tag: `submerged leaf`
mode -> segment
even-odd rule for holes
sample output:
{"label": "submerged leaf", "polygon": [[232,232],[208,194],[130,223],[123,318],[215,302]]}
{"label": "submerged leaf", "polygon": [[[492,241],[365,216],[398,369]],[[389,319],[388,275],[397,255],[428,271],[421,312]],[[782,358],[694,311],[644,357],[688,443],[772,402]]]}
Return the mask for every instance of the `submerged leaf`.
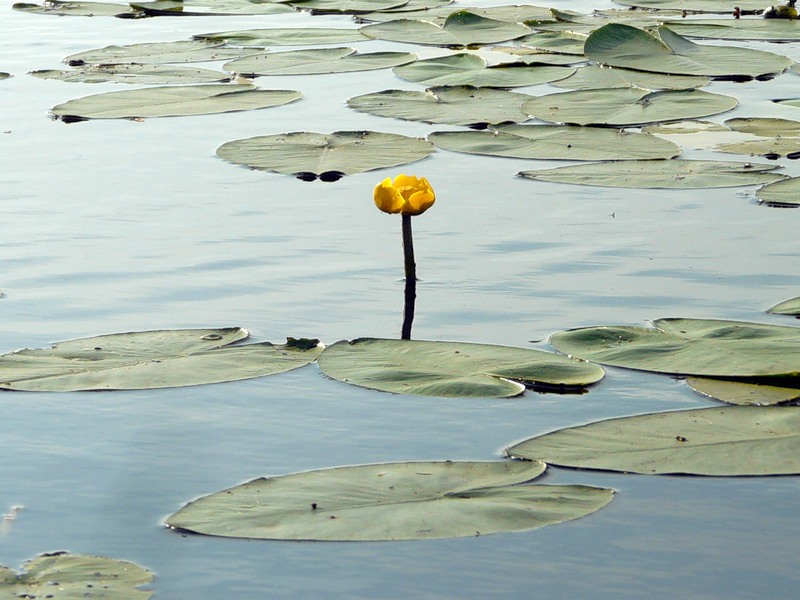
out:
{"label": "submerged leaf", "polygon": [[318,363],[321,371],[330,377],[347,383],[388,392],[428,396],[451,397],[512,397],[524,393],[525,385],[562,391],[577,390],[595,383],[604,377],[604,371],[596,365],[578,361],[555,354],[536,350],[482,344],[361,338],[353,341],[339,341],[328,348],[319,356]]}
{"label": "submerged leaf", "polygon": [[411,540],[462,537],[531,529],[572,520],[597,511],[613,499],[613,490],[583,486],[558,486],[525,484],[544,472],[545,465],[537,461],[461,462],[447,461],[373,464],[317,470],[278,477],[262,478],[195,500],[167,519],[166,524],[175,529],[216,536],[261,539],[343,541]]}
{"label": "submerged leaf", "polygon": [[227,328],[145,331],[105,335],[60,342],[47,349],[25,349],[0,356],[0,389],[35,391],[55,391],[149,389],[185,386],[240,380],[284,372],[313,362],[322,349],[317,344],[306,350],[290,345],[277,345],[267,342],[239,345],[234,344],[250,336],[243,328]]}
{"label": "submerged leaf", "polygon": [[415,54],[404,52],[383,52],[359,53],[354,48],[343,47],[339,48],[312,49],[250,55],[222,65],[226,71],[250,75],[299,75],[322,74],[354,72],[394,67],[417,60]]}
{"label": "submerged leaf", "polygon": [[646,474],[685,474],[715,476],[787,475],[800,473],[800,407],[724,407],[660,413],[613,419],[561,430],[530,439],[507,449],[506,455],[544,461],[554,465],[577,468],[606,470]]}

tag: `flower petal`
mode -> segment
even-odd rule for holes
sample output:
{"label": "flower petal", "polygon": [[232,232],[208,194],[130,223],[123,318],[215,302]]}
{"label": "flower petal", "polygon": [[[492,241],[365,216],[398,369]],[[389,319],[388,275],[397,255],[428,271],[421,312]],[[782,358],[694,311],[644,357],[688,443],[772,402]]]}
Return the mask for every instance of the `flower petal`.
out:
{"label": "flower petal", "polygon": [[388,213],[400,213],[405,202],[403,198],[397,190],[393,187],[391,178],[387,178],[374,188],[374,201],[377,207],[382,211]]}

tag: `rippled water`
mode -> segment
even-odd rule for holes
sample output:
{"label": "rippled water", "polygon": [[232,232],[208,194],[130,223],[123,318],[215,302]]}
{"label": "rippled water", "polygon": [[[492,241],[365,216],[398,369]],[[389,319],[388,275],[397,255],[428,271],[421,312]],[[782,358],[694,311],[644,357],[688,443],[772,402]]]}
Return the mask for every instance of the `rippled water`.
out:
{"label": "rippled water", "polygon": [[[479,157],[443,152],[412,167],[352,176],[330,185],[239,168],[214,157],[215,148],[231,139],[297,130],[371,129],[423,136],[439,127],[374,117],[346,109],[347,97],[387,88],[420,89],[384,71],[329,76],[260,78],[259,86],[302,90],[301,102],[261,111],[183,118],[65,124],[48,119],[48,108],[66,100],[123,86],[59,83],[26,76],[30,70],[62,67],[63,56],[111,44],[188,39],[193,33],[265,26],[351,26],[348,18],[289,16],[126,20],[28,15],[0,6],[0,70],[16,75],[0,83],[0,271],[1,351],[44,346],[58,340],[118,331],[241,324],[257,339],[391,337],[399,336],[403,295],[399,220],[375,211],[370,192],[379,179],[403,170],[427,176],[438,192],[438,204],[415,222],[419,285],[414,337],[546,348],[546,337],[557,330],[590,324],[636,324],[667,316],[729,318],[793,324],[762,312],[780,300],[799,295],[800,212],[757,205],[751,188],[692,191],[616,190],[532,182],[513,177],[516,171],[558,163]],[[631,476],[552,469],[545,480],[610,486],[619,492],[613,504],[589,518],[530,532],[441,541],[352,544],[252,542],[177,535],[160,522],[188,500],[258,476],[363,462],[436,459],[495,460],[506,445],[542,432],[612,416],[711,405],[677,380],[611,369],[606,380],[583,397],[533,394],[507,401],[428,399],[374,393],[324,379],[314,366],[282,375],[244,382],[153,392],[46,394],[0,393],[0,513],[20,504],[24,509],[0,531],[0,563],[14,567],[38,553],[63,549],[133,560],[154,571],[157,598],[189,598],[793,598],[798,582],[797,477],[721,479]],[[800,109],[773,105],[770,98],[797,96],[798,76],[786,73],[769,82],[714,83],[706,89],[739,97],[741,108],[716,118],[771,115],[799,119]],[[800,58],[800,44],[746,44]],[[601,3],[552,2],[553,7],[589,9]],[[368,41],[360,51],[402,46]],[[781,161],[790,175],[800,175],[797,161]],[[708,152],[686,149],[687,158],[712,156]],[[541,86],[521,91],[537,94],[556,90]]]}

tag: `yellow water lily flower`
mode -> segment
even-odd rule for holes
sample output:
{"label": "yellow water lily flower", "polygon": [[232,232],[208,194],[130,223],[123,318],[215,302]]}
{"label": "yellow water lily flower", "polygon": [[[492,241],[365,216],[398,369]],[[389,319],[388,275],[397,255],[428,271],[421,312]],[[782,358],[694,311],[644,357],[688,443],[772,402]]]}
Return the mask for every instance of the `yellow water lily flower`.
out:
{"label": "yellow water lily flower", "polygon": [[408,215],[420,215],[435,203],[435,194],[430,184],[426,178],[400,174],[395,177],[394,183],[391,178],[387,178],[377,185],[374,190],[374,202],[381,211],[388,213]]}

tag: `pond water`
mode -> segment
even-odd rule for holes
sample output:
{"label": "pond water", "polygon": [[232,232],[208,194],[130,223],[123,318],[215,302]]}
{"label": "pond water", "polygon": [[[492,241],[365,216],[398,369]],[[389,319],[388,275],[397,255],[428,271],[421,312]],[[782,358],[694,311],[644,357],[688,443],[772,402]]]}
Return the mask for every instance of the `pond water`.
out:
{"label": "pond water", "polygon": [[[272,109],[210,116],[66,124],[48,119],[48,108],[72,98],[124,88],[118,84],[67,84],[30,78],[28,71],[62,67],[63,56],[106,45],[187,39],[195,33],[270,26],[354,26],[349,18],[293,15],[129,20],[28,15],[4,3],[1,9],[0,69],[15,76],[0,83],[0,265],[1,352],[48,345],[57,340],[131,330],[241,325],[259,341],[314,336],[327,343],[364,336],[399,337],[403,299],[400,220],[375,210],[371,188],[386,176],[407,172],[426,176],[437,190],[437,205],[414,221],[419,283],[413,338],[479,342],[548,349],[547,336],[562,329],[595,324],[642,324],[659,317],[726,318],[792,325],[794,321],[765,314],[766,308],[800,291],[800,211],[759,206],[752,187],[691,191],[604,189],[527,181],[514,176],[518,171],[561,163],[480,157],[442,151],[415,165],[346,177],[333,184],[238,168],[213,156],[218,145],[234,139],[272,133],[366,129],[420,136],[446,128],[355,113],[344,105],[348,97],[389,88],[421,89],[386,70],[344,75],[259,78],[259,86],[303,91],[302,101]],[[798,477],[748,478],[652,477],[550,469],[545,481],[610,486],[619,492],[610,506],[585,519],[527,532],[450,540],[392,543],[281,543],[184,536],[166,529],[161,522],[187,501],[253,478],[340,465],[403,460],[496,460],[508,444],[547,431],[615,416],[714,405],[678,380],[615,369],[586,395],[527,394],[512,400],[451,400],[381,394],[325,379],[315,365],[274,377],[183,389],[103,393],[0,393],[0,512],[24,507],[0,529],[0,564],[15,567],[38,553],[61,550],[136,561],[154,572],[156,598],[232,598],[794,598],[799,581]],[[767,82],[713,82],[706,90],[736,96],[741,106],[712,120],[741,116],[800,118],[800,109],[772,104],[771,98],[797,97],[799,77],[787,72]],[[359,43],[358,50],[401,49],[432,57],[437,50],[375,41]],[[800,60],[800,44],[745,43],[749,47],[768,49]],[[552,6],[588,11],[610,2],[550,2]],[[798,161],[781,160],[788,175],[800,175]],[[533,95],[557,90],[546,85],[519,90]],[[707,158],[710,152],[685,148],[684,157]]]}

